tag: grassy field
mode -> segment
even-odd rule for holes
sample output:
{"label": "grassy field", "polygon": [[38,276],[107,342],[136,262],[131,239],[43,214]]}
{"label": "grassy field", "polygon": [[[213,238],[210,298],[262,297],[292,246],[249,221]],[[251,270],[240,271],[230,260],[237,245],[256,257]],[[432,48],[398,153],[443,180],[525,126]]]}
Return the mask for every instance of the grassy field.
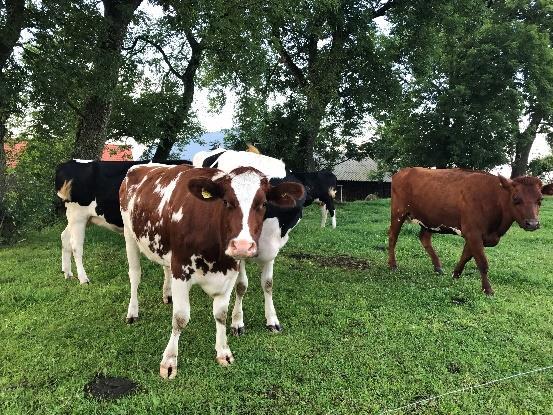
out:
{"label": "grassy field", "polygon": [[[319,229],[319,209],[309,208],[275,265],[275,303],[284,331],[277,335],[266,332],[258,267],[249,266],[250,287],[245,299],[246,336],[228,339],[237,362],[227,369],[216,365],[214,347],[215,331],[210,298],[196,286],[191,293],[192,320],[180,338],[179,372],[175,381],[163,381],[158,375],[160,358],[170,335],[171,307],[161,303],[162,270],[145,259],[140,290],[141,318],[134,326],[123,323],[130,294],[123,237],[93,226],[88,229],[84,263],[92,283],[81,287],[77,280],[65,281],[60,271],[60,225],[31,235],[15,246],[0,248],[0,413],[101,414],[241,413],[246,414],[274,413],[279,414],[382,413],[448,391],[553,364],[553,199],[548,199],[542,209],[542,230],[529,234],[514,226],[496,248],[486,249],[490,264],[490,280],[497,295],[489,299],[480,292],[480,279],[473,261],[469,263],[460,281],[449,277],[463,247],[461,237],[436,235],[433,242],[442,259],[446,276],[437,276],[417,237],[418,228],[406,224],[398,242],[398,272],[391,272],[385,267],[389,200],[338,205],[338,229]],[[459,394],[449,395],[427,405],[407,408],[394,413],[456,413],[460,414],[553,413],[553,371],[544,371]],[[83,388],[97,373],[127,377],[141,385],[136,394],[113,401],[99,402],[84,395]]]}

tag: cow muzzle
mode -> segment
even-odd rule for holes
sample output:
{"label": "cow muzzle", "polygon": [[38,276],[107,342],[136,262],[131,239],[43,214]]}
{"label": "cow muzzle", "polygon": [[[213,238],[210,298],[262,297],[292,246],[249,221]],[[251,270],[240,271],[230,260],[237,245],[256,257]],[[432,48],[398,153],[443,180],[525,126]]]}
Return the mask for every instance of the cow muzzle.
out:
{"label": "cow muzzle", "polygon": [[523,229],[527,231],[534,231],[538,229],[539,229],[540,225],[539,221],[534,219],[525,219]]}
{"label": "cow muzzle", "polygon": [[257,245],[255,241],[249,240],[238,239],[234,239],[230,241],[227,250],[226,254],[234,258],[247,258],[255,256],[257,253]]}

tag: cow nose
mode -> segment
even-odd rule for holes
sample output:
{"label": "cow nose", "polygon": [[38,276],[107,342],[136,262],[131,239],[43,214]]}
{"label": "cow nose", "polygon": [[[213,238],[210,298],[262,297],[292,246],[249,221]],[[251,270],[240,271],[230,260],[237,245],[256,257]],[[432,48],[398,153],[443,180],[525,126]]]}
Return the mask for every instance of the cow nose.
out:
{"label": "cow nose", "polygon": [[540,226],[540,224],[538,220],[532,219],[526,219],[524,223],[525,223],[525,230],[535,230],[539,228]]}
{"label": "cow nose", "polygon": [[257,251],[257,247],[255,241],[249,240],[241,240],[233,239],[230,243],[230,255],[234,257],[251,257],[255,255]]}

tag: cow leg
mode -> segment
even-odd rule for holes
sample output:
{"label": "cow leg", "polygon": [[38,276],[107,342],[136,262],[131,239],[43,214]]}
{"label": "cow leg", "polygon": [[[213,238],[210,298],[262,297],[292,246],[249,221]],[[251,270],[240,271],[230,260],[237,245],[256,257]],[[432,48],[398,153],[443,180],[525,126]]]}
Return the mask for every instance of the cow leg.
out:
{"label": "cow leg", "polygon": [[336,212],[333,200],[329,198],[325,200],[326,210],[330,213],[332,225],[332,228],[335,229],[336,227]]}
{"label": "cow leg", "polygon": [[321,204],[320,206],[321,212],[321,228],[325,227],[326,225],[328,211],[327,210],[325,204]]}
{"label": "cow leg", "polygon": [[170,304],[172,301],[172,294],[171,290],[172,280],[172,276],[170,268],[171,267],[163,266],[164,275],[163,292],[163,302],[166,304]]}
{"label": "cow leg", "polygon": [[69,279],[73,277],[71,266],[72,249],[71,244],[71,236],[69,223],[61,234],[62,248],[62,271],[66,279]]}
{"label": "cow leg", "polygon": [[215,345],[217,362],[222,366],[227,366],[233,363],[234,359],[230,349],[227,344],[226,327],[226,321],[232,288],[232,285],[227,292],[213,297],[213,314],[216,326],[216,341]]}
{"label": "cow leg", "polygon": [[171,284],[171,294],[173,302],[172,329],[171,336],[163,354],[162,360],[160,364],[160,377],[168,379],[172,379],[176,376],[177,372],[178,343],[181,331],[186,327],[190,319],[190,311],[189,292],[191,287],[191,283],[182,279],[175,279]]}
{"label": "cow leg", "polygon": [[388,261],[389,268],[393,270],[397,269],[397,264],[395,254],[395,248],[397,241],[402,225],[406,218],[406,214],[398,209],[394,209],[392,205],[391,224],[389,230]]}
{"label": "cow leg", "polygon": [[235,287],[236,296],[232,316],[231,331],[233,335],[239,336],[245,333],[245,327],[243,319],[243,311],[242,304],[243,298],[247,290],[248,286],[248,279],[245,268],[245,260],[240,260],[240,266],[239,273]]}
{"label": "cow leg", "polygon": [[472,257],[472,255],[468,242],[465,242],[465,243],[461,257],[453,272],[453,277],[455,278],[459,278],[463,271],[466,264]]}
{"label": "cow leg", "polygon": [[79,217],[73,218],[69,224],[70,240],[73,255],[76,265],[78,278],[81,284],[89,283],[89,280],[86,274],[83,263],[83,251],[86,225],[89,217]]}
{"label": "cow leg", "polygon": [[485,255],[483,241],[480,235],[471,235],[467,237],[467,242],[469,246],[471,252],[474,258],[481,275],[482,289],[486,295],[493,295],[494,292],[489,282],[488,277],[488,263],[487,259]]}
{"label": "cow leg", "polygon": [[138,313],[139,309],[137,292],[141,277],[140,252],[137,244],[128,226],[124,226],[124,232],[126,247],[127,258],[129,267],[129,277],[131,289],[131,293],[126,320],[127,323],[134,323],[138,318]]}
{"label": "cow leg", "polygon": [[419,234],[419,238],[422,245],[430,257],[434,266],[435,272],[442,274],[443,272],[441,263],[438,256],[433,247],[431,242],[432,234],[430,231],[421,227],[420,233]]}
{"label": "cow leg", "polygon": [[272,294],[273,286],[273,272],[274,260],[271,260],[263,265],[261,276],[261,280],[262,288],[264,293],[265,305],[265,309],[266,325],[268,329],[272,332],[280,332],[282,328],[279,322],[273,302]]}

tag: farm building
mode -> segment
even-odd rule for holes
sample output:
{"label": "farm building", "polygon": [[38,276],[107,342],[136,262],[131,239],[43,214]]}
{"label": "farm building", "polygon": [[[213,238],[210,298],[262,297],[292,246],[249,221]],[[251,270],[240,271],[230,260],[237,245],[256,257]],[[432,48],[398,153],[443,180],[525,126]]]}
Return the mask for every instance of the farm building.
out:
{"label": "farm building", "polygon": [[336,197],[337,200],[345,201],[362,200],[366,198],[368,194],[374,194],[382,198],[390,197],[391,185],[391,177],[386,174],[382,180],[371,180],[371,174],[377,172],[377,163],[370,158],[366,158],[360,161],[352,160],[347,160],[334,166],[333,171],[337,178],[338,190]]}

